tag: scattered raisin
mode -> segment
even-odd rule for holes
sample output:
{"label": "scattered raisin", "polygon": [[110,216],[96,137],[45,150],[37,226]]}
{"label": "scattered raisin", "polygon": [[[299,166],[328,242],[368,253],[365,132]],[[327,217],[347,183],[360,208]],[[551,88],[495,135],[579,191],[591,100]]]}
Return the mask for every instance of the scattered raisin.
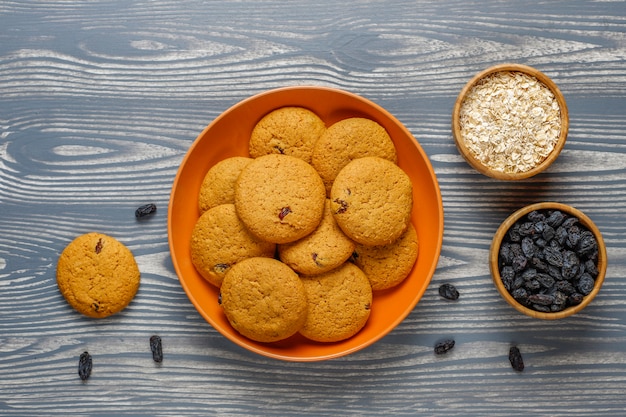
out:
{"label": "scattered raisin", "polygon": [[445,283],[440,286],[438,291],[440,296],[446,299],[451,300],[457,300],[459,297],[459,293],[457,289],[456,289],[454,285],[447,283]]}
{"label": "scattered raisin", "polygon": [[512,346],[509,350],[509,360],[511,364],[512,368],[519,372],[523,371],[524,367],[524,364],[522,356],[520,350],[516,346]]}
{"label": "scattered raisin", "polygon": [[455,345],[455,341],[451,339],[449,339],[437,343],[435,344],[434,349],[435,354],[444,354],[451,350],[454,346]]}
{"label": "scattered raisin", "polygon": [[86,381],[90,377],[92,370],[92,358],[90,354],[86,351],[81,354],[79,358],[78,371],[79,376],[82,381]]}
{"label": "scattered raisin", "polygon": [[154,335],[150,337],[149,342],[154,362],[155,362],[159,363],[163,361],[162,342],[160,337],[156,335]]}
{"label": "scattered raisin", "polygon": [[157,208],[155,204],[149,203],[151,204],[146,204],[141,206],[136,209],[135,213],[135,217],[138,218],[142,218],[146,216],[150,215],[156,212]]}

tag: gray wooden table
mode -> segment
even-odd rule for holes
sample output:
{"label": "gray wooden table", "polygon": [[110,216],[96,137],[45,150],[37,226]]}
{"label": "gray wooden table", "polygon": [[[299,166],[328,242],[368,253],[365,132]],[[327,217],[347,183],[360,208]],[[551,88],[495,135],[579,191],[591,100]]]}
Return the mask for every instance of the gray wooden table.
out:
{"label": "gray wooden table", "polygon": [[[0,415],[42,416],[47,415],[233,415],[623,416],[626,409],[626,5],[624,1],[349,1],[129,1],[125,0],[51,1],[0,1]],[[393,332],[371,347],[346,357],[319,363],[291,363],[265,358],[236,347],[201,318],[184,293],[171,264],[166,231],[168,196],[178,165],[199,132],[220,113],[247,96],[272,88],[304,84],[331,86],[357,93],[385,107],[409,128],[431,159],[442,191],[445,215],[444,246],[434,278],[418,306]],[[529,202],[556,200],[580,208],[600,227],[607,245],[609,265],[605,283],[595,302],[577,316],[555,322],[533,320],[513,310],[498,295],[489,276],[487,257],[492,235],[506,216]],[[504,183],[479,175],[461,159],[452,140],[450,122],[453,103],[462,86],[478,71],[503,61],[531,65],[549,75],[563,91],[570,109],[570,132],[564,151],[548,172],[520,183]],[[121,314],[102,320],[89,319],[71,311],[56,288],[55,268],[59,253],[74,236],[93,230],[115,235],[132,249],[143,275],[137,298]],[[86,349],[93,355],[94,370],[87,384],[77,378],[78,355]],[[165,359],[160,366],[152,361],[147,342],[152,333],[162,336]],[[513,371],[506,356],[512,343],[520,347],[527,367],[521,374]],[[158,204],[158,214],[145,222],[135,221],[134,208],[149,201]],[[436,291],[443,282],[454,283],[462,294],[458,302],[445,302]],[[454,338],[457,346],[446,355],[435,356],[432,348],[439,339]]]}

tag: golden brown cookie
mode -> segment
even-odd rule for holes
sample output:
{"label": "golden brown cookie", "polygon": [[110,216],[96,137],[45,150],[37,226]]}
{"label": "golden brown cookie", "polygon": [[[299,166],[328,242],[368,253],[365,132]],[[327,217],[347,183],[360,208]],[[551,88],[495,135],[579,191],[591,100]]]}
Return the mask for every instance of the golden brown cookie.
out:
{"label": "golden brown cookie", "polygon": [[220,287],[227,271],[236,263],[250,257],[273,257],[275,253],[275,244],[264,241],[256,237],[249,232],[237,215],[234,204],[222,204],[203,213],[197,221],[192,232],[191,243],[191,260],[196,269],[207,281],[215,286]]}
{"label": "golden brown cookie", "polygon": [[92,232],[79,236],[69,243],[62,252],[59,258],[56,272],[57,282],[60,292],[71,306],[82,314],[96,318],[103,318],[123,310],[135,296],[140,284],[140,273],[133,255],[129,249],[115,238],[99,233]]}
{"label": "golden brown cookie", "polygon": [[278,253],[281,260],[299,273],[309,275],[319,274],[335,268],[344,263],[353,253],[355,243],[344,234],[335,221],[330,209],[330,202],[327,198],[323,218],[316,230],[298,241],[278,246]]}
{"label": "golden brown cookie", "polygon": [[250,155],[254,158],[269,154],[284,154],[300,158],[310,164],[313,147],[321,135],[326,129],[325,123],[313,112],[305,108],[299,107],[283,107],[270,112],[257,123],[252,131],[249,146]]}
{"label": "golden brown cookie", "polygon": [[297,333],[306,320],[307,308],[306,294],[301,280],[293,270],[278,260],[267,258],[249,258],[234,265],[225,276],[220,292],[221,305],[230,324],[241,334],[253,340],[261,342],[273,342],[285,339]]}
{"label": "golden brown cookie", "polygon": [[230,157],[219,162],[209,169],[205,176],[201,185],[199,196],[199,208],[201,214],[209,209],[222,204],[234,203],[234,190],[236,181],[241,171],[253,159],[246,157]]}
{"label": "golden brown cookie", "polygon": [[369,281],[363,272],[354,264],[347,262],[338,268],[323,274],[311,276],[301,276],[306,291],[308,310],[306,322],[299,332],[308,339],[320,342],[334,342],[347,339],[361,330],[369,318],[372,306],[372,291]]}
{"label": "golden brown cookie", "polygon": [[407,174],[395,164],[387,160],[376,157],[364,157],[352,161],[340,171],[331,189],[331,208],[337,222],[346,235],[358,243],[373,246],[389,244],[398,239],[408,226],[411,219],[412,201],[412,183]]}
{"label": "golden brown cookie", "polygon": [[323,180],[328,194],[332,184],[340,170],[352,160],[367,156],[376,156],[397,163],[397,157],[395,145],[387,132],[380,124],[370,119],[354,117],[342,120],[329,126],[316,143],[312,155],[311,164],[318,172]]}
{"label": "golden brown cookie", "polygon": [[286,155],[271,154],[258,157],[243,169],[236,183],[235,190],[235,205],[239,216],[248,229],[258,238],[275,243],[287,243],[295,241],[311,233],[319,224],[322,218],[326,196],[323,183],[316,171],[309,164],[298,158]]}
{"label": "golden brown cookie", "polygon": [[368,278],[374,291],[388,289],[396,286],[402,282],[408,275],[412,269],[417,259],[419,246],[417,233],[413,225],[411,223],[407,229],[395,242],[390,244],[381,246],[369,246],[357,244],[352,259],[355,264],[363,271]]}

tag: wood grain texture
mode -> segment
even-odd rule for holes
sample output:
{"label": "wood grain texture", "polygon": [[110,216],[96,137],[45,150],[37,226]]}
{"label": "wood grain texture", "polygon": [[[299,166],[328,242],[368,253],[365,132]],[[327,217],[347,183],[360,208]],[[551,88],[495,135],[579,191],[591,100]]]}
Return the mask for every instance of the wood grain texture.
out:
{"label": "wood grain texture", "polygon": [[[0,379],[0,415],[204,415],[236,415],[622,416],[626,407],[626,182],[626,5],[624,1],[505,2],[501,1],[269,1],[88,1],[0,1]],[[445,216],[444,244],[437,271],[427,292],[410,316],[379,343],[347,357],[320,363],[285,363],[253,355],[226,340],[198,315],[181,288],[170,261],[166,228],[168,195],[179,164],[194,139],[211,120],[241,99],[270,88],[302,84],[327,85],[360,94],[390,110],[415,136],[433,162],[443,196]],[[602,231],[608,250],[608,269],[604,286],[592,304],[576,316],[556,322],[537,321],[517,313],[498,296],[488,272],[488,251],[494,231],[511,212],[528,203],[549,200],[571,204],[586,213]],[[571,114],[568,141],[557,162],[543,175],[517,183],[498,182],[474,172],[457,153],[450,131],[451,108],[461,88],[476,72],[502,61],[532,65],[552,78],[564,94]],[[77,235],[92,230],[113,234],[135,253],[143,278],[136,299],[119,315],[95,322],[69,309],[56,288],[55,267],[60,250]],[[78,356],[87,349],[93,356],[94,371],[87,384],[77,377]],[[162,336],[165,360],[160,366],[152,361],[147,340],[153,333]],[[527,368],[520,374],[512,370],[506,355],[511,344],[520,346]],[[443,281],[455,284],[462,295],[456,303],[441,299],[436,290]],[[155,217],[138,222],[133,215],[136,206],[153,201],[159,208]],[[433,344],[444,338],[454,338],[457,346],[445,356],[433,355]]]}

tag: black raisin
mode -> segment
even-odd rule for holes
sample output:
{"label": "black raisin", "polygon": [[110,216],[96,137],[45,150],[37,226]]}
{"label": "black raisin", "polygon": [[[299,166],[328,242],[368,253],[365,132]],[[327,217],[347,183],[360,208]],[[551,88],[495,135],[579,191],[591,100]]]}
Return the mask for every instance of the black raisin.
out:
{"label": "black raisin", "polygon": [[459,297],[459,293],[457,289],[456,289],[454,285],[447,283],[445,283],[440,286],[438,291],[440,296],[446,299],[451,300],[457,300]]}
{"label": "black raisin", "polygon": [[540,289],[541,287],[541,285],[538,280],[534,279],[525,282],[524,287],[528,290],[532,292],[536,292],[535,291]]}
{"label": "black raisin", "polygon": [[551,246],[549,247],[544,248],[543,252],[545,257],[546,262],[550,264],[551,265],[558,267],[562,267],[563,263],[562,255],[560,251],[559,250]]}
{"label": "black raisin", "polygon": [[577,247],[577,254],[580,256],[586,256],[598,250],[597,242],[594,236],[591,232],[587,231],[583,231]]}
{"label": "black raisin", "polygon": [[546,223],[553,228],[555,228],[561,225],[565,219],[566,217],[561,211],[555,210],[556,211],[552,211],[546,219]]}
{"label": "black raisin", "polygon": [[515,272],[519,272],[524,270],[526,268],[528,261],[526,257],[522,256],[516,256],[513,260],[512,266]]}
{"label": "black raisin", "polygon": [[533,257],[530,261],[530,265],[536,269],[536,270],[544,272],[547,272],[549,267],[547,263],[544,262],[541,258],[537,257]]}
{"label": "black raisin", "polygon": [[524,364],[522,356],[520,350],[516,346],[512,346],[509,350],[509,360],[513,369],[519,372],[523,371],[524,369]]}
{"label": "black raisin", "polygon": [[523,253],[526,258],[534,258],[536,251],[537,253],[537,249],[534,242],[531,238],[525,236],[522,240],[521,245]]}
{"label": "black raisin", "polygon": [[568,296],[565,294],[559,291],[555,291],[554,295],[554,299],[553,303],[550,307],[551,311],[554,312],[560,311],[564,309],[567,305],[568,300]]}
{"label": "black raisin", "polygon": [[563,221],[562,226],[567,229],[578,223],[578,219],[575,217],[568,217]]}
{"label": "black raisin", "polygon": [[292,212],[291,208],[287,206],[282,208],[281,209],[278,215],[279,219],[282,221],[288,214],[292,213]]}
{"label": "black raisin", "polygon": [[82,381],[86,381],[90,377],[92,370],[92,358],[90,354],[86,351],[81,354],[79,358],[78,371],[79,376]]}
{"label": "black raisin", "polygon": [[528,298],[531,303],[544,306],[550,306],[554,301],[554,296],[548,294],[544,294],[538,293],[540,294],[531,294]]}
{"label": "black raisin", "polygon": [[527,214],[527,218],[532,222],[542,222],[546,219],[545,214],[544,214],[540,211],[534,210]]}
{"label": "black raisin", "polygon": [[518,288],[511,292],[511,294],[515,300],[516,300],[524,305],[528,303],[528,293],[526,289],[522,288]]}
{"label": "black raisin", "polygon": [[536,234],[536,230],[535,225],[533,222],[526,222],[521,224],[518,231],[521,236],[524,237],[528,236],[532,236]]}
{"label": "black raisin", "polygon": [[559,291],[566,295],[569,295],[575,292],[576,290],[572,284],[569,281],[563,280],[555,282],[555,288]]}
{"label": "black raisin", "polygon": [[154,362],[161,363],[163,360],[162,341],[160,337],[156,335],[154,335],[150,337],[149,342],[150,347],[152,354],[152,355]]}
{"label": "black raisin", "polygon": [[501,279],[506,289],[510,291],[512,289],[515,277],[515,272],[512,266],[504,266],[500,272],[501,276]]}
{"label": "black raisin", "polygon": [[150,204],[146,204],[141,206],[136,209],[135,213],[135,217],[138,218],[142,218],[152,214],[156,212],[157,208],[155,204],[151,203]]}
{"label": "black raisin", "polygon": [[524,280],[529,281],[537,278],[537,270],[533,268],[527,268],[527,269],[523,271],[520,275]]}
{"label": "black raisin", "polygon": [[588,295],[593,289],[595,284],[595,280],[587,273],[584,273],[581,277],[578,282],[577,287],[579,291],[582,295]]}
{"label": "black raisin", "polygon": [[568,229],[568,236],[566,241],[566,245],[570,248],[576,248],[581,238],[581,229],[576,224]]}
{"label": "black raisin", "polygon": [[592,277],[596,277],[598,275],[599,271],[598,271],[596,263],[592,260],[587,260],[584,264],[585,268],[585,272],[586,270]]}
{"label": "black raisin", "polygon": [[519,232],[520,225],[516,222],[507,233],[508,240],[511,242],[520,242],[521,240],[521,236]]}
{"label": "black raisin", "polygon": [[549,225],[546,225],[544,229],[542,234],[542,238],[546,241],[550,241],[556,236],[556,232],[554,228]]}
{"label": "black raisin", "polygon": [[455,345],[455,341],[451,339],[449,339],[436,343],[434,349],[435,354],[444,354],[451,350],[454,346]]}
{"label": "black raisin", "polygon": [[95,248],[95,252],[96,254],[100,254],[103,248],[103,240],[101,237],[96,244]]}
{"label": "black raisin", "polygon": [[574,252],[566,250],[562,256],[562,264],[561,273],[564,278],[570,280],[574,278],[578,274],[579,266],[579,259]]}
{"label": "black raisin", "polygon": [[569,295],[568,298],[568,304],[571,305],[576,305],[580,304],[583,300],[584,296],[581,294],[577,292],[574,293]]}
{"label": "black raisin", "polygon": [[553,278],[549,275],[548,274],[540,273],[541,274],[537,274],[537,280],[543,288],[549,289],[552,288],[555,284],[555,279]]}
{"label": "black raisin", "polygon": [[335,199],[334,202],[339,205],[339,208],[334,212],[337,214],[341,214],[346,212],[348,208],[348,203],[344,200],[339,199]]}

